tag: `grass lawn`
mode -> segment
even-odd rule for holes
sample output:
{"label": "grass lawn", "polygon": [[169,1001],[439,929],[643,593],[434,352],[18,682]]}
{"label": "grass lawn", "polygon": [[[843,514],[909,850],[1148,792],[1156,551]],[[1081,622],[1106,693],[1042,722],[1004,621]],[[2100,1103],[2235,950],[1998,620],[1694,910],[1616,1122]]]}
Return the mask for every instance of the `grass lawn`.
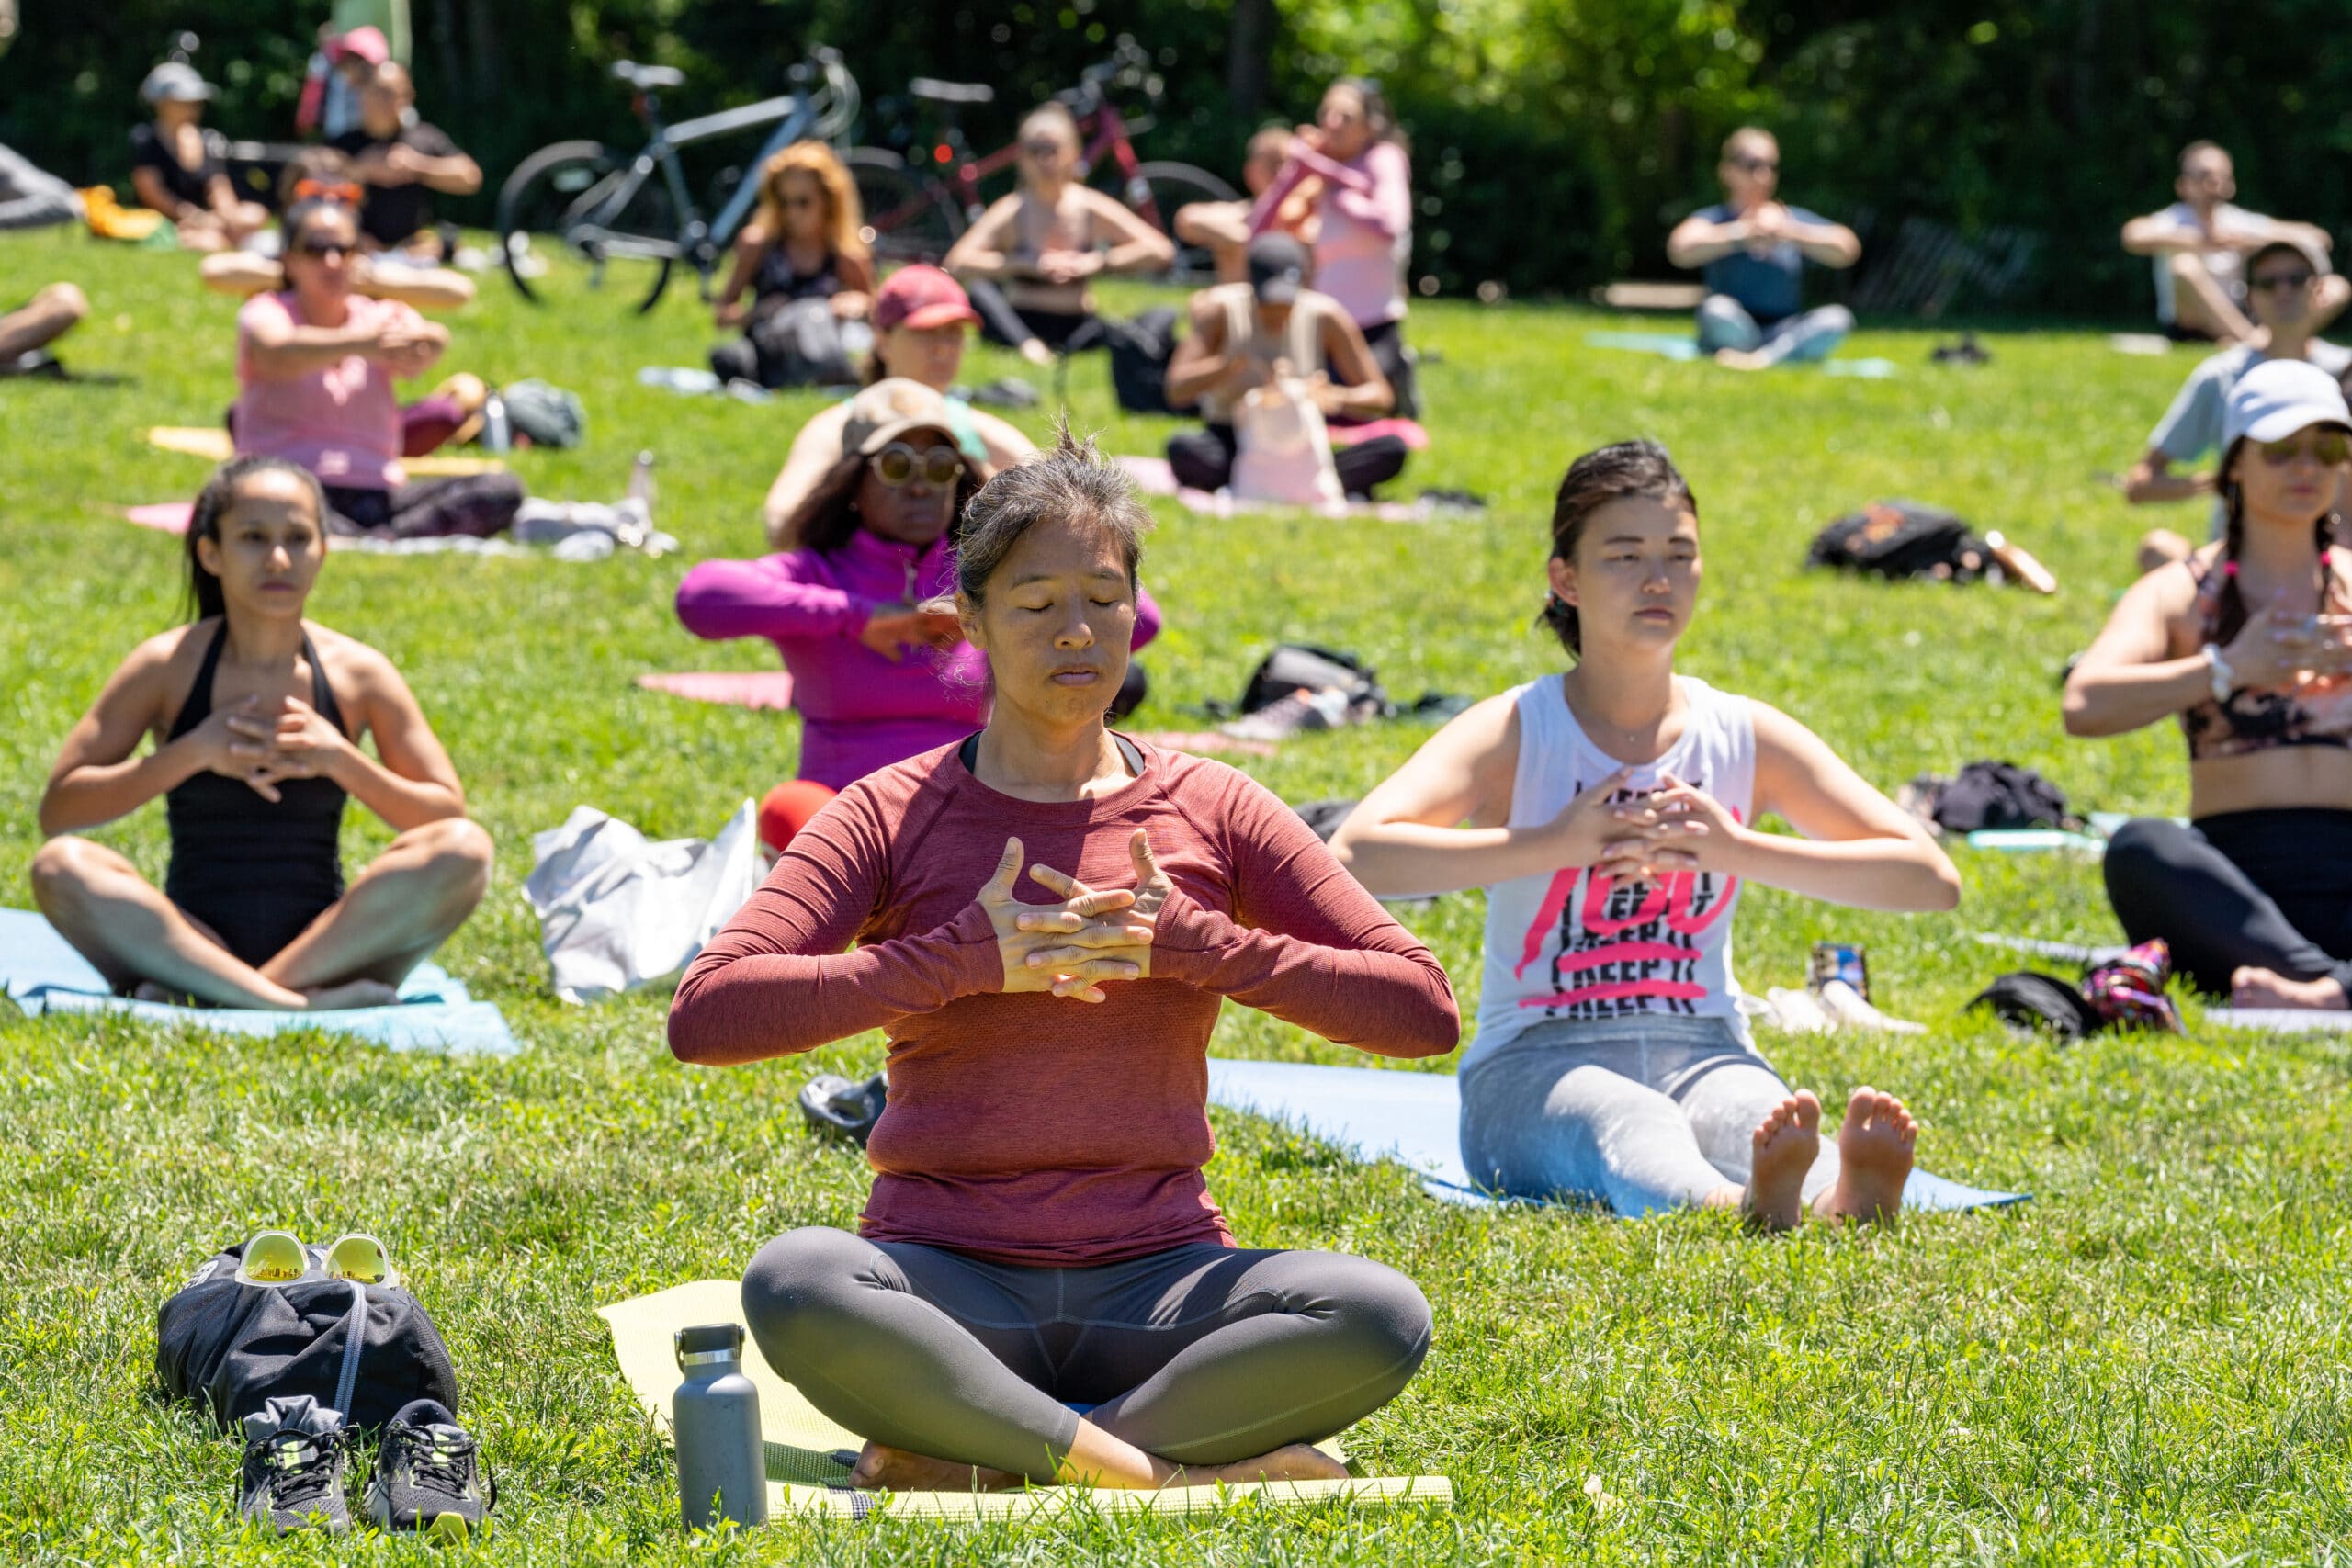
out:
{"label": "grass lawn", "polygon": [[[413,1543],[232,1540],[237,1449],[159,1399],[152,1367],[155,1307],[201,1258],[266,1224],[382,1235],[447,1337],[502,1495],[487,1557],[503,1561],[1440,1562],[2323,1562],[2352,1556],[2352,1336],[2345,1311],[2352,1123],[2342,1043],[2222,1035],[2104,1040],[2069,1051],[2016,1039],[1959,1010],[2009,959],[1966,940],[1980,930],[2105,940],[2113,929],[2088,863],[1958,852],[1968,892],[1952,917],[1861,916],[1754,890],[1737,954],[1749,987],[1796,984],[1815,939],[1866,942],[1882,1006],[1933,1025],[1919,1038],[1762,1041],[1791,1077],[1836,1097],[1862,1080],[1903,1092],[1923,1120],[1922,1156],[1943,1174],[2038,1194],[2022,1210],[1764,1241],[1702,1214],[1640,1222],[1437,1206],[1410,1179],[1221,1111],[1212,1185],[1246,1242],[1359,1250],[1407,1270],[1436,1305],[1438,1343],[1415,1384],[1348,1439],[1374,1472],[1448,1474],[1457,1508],[953,1531],[904,1524],[785,1526],[718,1544],[682,1539],[669,1461],[616,1374],[595,1305],[741,1266],[788,1225],[853,1223],[867,1184],[862,1161],[805,1132],[791,1099],[810,1069],[872,1070],[878,1037],[751,1069],[685,1070],[663,1045],[664,991],[576,1009],[554,1000],[521,889],[531,838],[585,801],[662,836],[707,833],[793,765],[797,722],[640,693],[639,670],[766,666],[766,645],[700,645],[675,626],[669,598],[689,560],[759,550],[758,502],[813,394],[757,408],[639,388],[639,366],[698,363],[711,334],[684,289],[646,320],[575,287],[536,311],[490,276],[447,362],[501,381],[539,374],[586,399],[588,445],[515,462],[538,494],[614,499],[639,447],[660,454],[660,520],[686,547],[660,561],[341,558],[327,566],[313,613],[396,659],[449,747],[502,856],[490,898],[441,960],[503,1010],[528,1049],[504,1064],[401,1057],[318,1035],[248,1043],[85,1021],[0,1023],[0,1559],[67,1562],[416,1554]],[[1196,728],[1185,705],[1235,694],[1272,640],[1304,637],[1359,651],[1396,695],[1489,693],[1561,665],[1534,633],[1551,488],[1577,452],[1638,433],[1668,442],[1701,497],[1709,572],[1685,670],[1792,709],[1883,787],[1986,756],[2041,768],[2083,807],[2174,813],[2186,800],[2181,742],[2166,728],[2112,744],[2064,739],[2055,681],[2126,581],[2138,517],[2108,487],[2194,360],[2120,357],[2089,332],[1989,335],[1989,367],[1930,367],[1926,333],[1865,332],[1846,352],[1896,360],[1893,380],[1736,374],[1584,346],[1589,311],[1435,303],[1413,315],[1436,446],[1407,475],[1490,497],[1486,519],[1424,526],[1161,515],[1146,575],[1169,613],[1139,728]],[[233,393],[231,304],[196,290],[193,260],[42,237],[0,242],[0,301],[73,275],[96,307],[62,352],[103,384],[0,386],[0,903],[25,905],[37,795],[63,734],[126,649],[180,614],[177,542],[122,522],[123,504],[191,496],[204,466],[141,445],[145,425],[213,423]],[[1806,539],[1833,514],[1887,494],[1937,501],[2026,542],[2065,582],[2063,594],[1840,581],[1800,570]],[[1299,739],[1250,770],[1290,800],[1363,792],[1426,734],[1398,724]],[[1070,376],[1074,415],[1114,450],[1155,451],[1171,424],[1117,414],[1099,355]],[[1410,916],[1474,1006],[1481,898],[1464,895]],[[1340,1061],[1345,1052],[1227,1009],[1219,1053]],[[100,835],[160,877],[164,818],[153,807]],[[390,835],[354,811],[345,848],[355,865]],[[975,379],[1015,369],[1011,355],[978,352]]]}

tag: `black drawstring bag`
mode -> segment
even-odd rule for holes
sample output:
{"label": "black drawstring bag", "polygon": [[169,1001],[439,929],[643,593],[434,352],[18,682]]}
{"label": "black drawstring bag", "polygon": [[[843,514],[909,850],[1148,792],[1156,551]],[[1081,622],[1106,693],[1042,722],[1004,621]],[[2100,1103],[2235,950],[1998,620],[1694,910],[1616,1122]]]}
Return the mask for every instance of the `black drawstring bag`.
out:
{"label": "black drawstring bag", "polygon": [[200,1402],[218,1425],[230,1428],[276,1396],[306,1394],[363,1431],[379,1428],[413,1400],[430,1397],[455,1414],[458,1404],[457,1379],[446,1345],[424,1307],[404,1287],[359,1284],[325,1276],[323,1247],[307,1247],[311,1269],[301,1280],[280,1285],[243,1284],[235,1279],[243,1248],[242,1244],[210,1259],[158,1310],[156,1371],[171,1395]]}
{"label": "black drawstring bag", "polygon": [[1969,1003],[1969,1009],[1990,1008],[2005,1023],[2022,1028],[2049,1032],[2066,1043],[2085,1038],[2106,1027],[2106,1021],[2076,985],[2043,973],[2021,970],[2001,976]]}

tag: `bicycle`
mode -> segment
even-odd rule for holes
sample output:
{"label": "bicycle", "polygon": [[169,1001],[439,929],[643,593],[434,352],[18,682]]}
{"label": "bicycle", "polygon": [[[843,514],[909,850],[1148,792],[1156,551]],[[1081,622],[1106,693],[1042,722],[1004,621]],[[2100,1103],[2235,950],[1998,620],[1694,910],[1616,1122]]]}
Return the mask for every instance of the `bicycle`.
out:
{"label": "bicycle", "polygon": [[[757,171],[773,152],[798,140],[840,143],[860,110],[859,87],[837,51],[820,47],[789,71],[796,92],[670,125],[662,118],[660,93],[683,85],[684,74],[673,68],[621,61],[612,68],[613,76],[632,90],[637,113],[650,130],[651,141],[632,156],[591,141],[558,141],[527,156],[506,179],[498,199],[496,220],[506,270],[521,294],[536,303],[541,299],[530,281],[533,235],[550,236],[592,265],[592,286],[601,288],[614,261],[649,263],[653,273],[637,311],[652,310],[681,262],[698,273],[702,299],[711,299],[712,278],[758,195]],[[706,222],[688,190],[677,149],[772,123],[776,126],[716,218]]]}
{"label": "bicycle", "polygon": [[[1012,167],[1018,155],[1017,144],[975,158],[963,137],[958,111],[993,101],[994,90],[986,85],[915,78],[906,86],[908,96],[933,106],[937,138],[921,152],[932,166],[910,165],[899,153],[877,147],[854,147],[845,155],[864,207],[870,241],[880,258],[936,264],[986,208],[981,184]],[[1156,110],[1163,89],[1148,53],[1124,34],[1113,57],[1083,72],[1079,86],[1057,96],[1076,116],[1082,137],[1080,181],[1096,184],[1170,239],[1175,210],[1193,201],[1238,201],[1238,193],[1223,180],[1195,166],[1175,162],[1138,160],[1131,139],[1152,123],[1148,116],[1131,121],[1123,118],[1107,89],[1114,84],[1140,89]],[[1191,283],[1212,277],[1215,265],[1207,251],[1180,243],[1170,276]]]}

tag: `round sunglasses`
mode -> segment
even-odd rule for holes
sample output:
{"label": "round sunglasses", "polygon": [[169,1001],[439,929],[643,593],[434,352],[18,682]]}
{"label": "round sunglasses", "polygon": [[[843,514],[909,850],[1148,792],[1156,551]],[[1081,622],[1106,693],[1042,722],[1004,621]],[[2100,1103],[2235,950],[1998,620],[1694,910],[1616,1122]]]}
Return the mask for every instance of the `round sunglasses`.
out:
{"label": "round sunglasses", "polygon": [[910,445],[895,441],[882,449],[871,460],[871,469],[886,487],[897,488],[910,484],[918,476],[933,487],[944,487],[953,482],[964,469],[964,458],[955,447],[936,445],[920,453]]}

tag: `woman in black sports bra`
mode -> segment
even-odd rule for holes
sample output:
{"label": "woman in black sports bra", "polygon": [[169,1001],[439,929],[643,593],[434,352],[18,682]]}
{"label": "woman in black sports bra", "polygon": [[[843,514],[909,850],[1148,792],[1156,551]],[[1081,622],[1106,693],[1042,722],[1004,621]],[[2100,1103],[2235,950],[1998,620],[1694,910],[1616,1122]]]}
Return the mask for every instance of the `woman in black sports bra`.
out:
{"label": "woman in black sports bra", "polygon": [[[51,924],[120,990],[149,987],[220,1005],[294,1010],[376,1005],[472,912],[486,887],[492,852],[489,835],[464,816],[464,797],[451,763],[396,669],[376,649],[303,619],[303,607],[323,558],[325,501],[314,476],[285,459],[243,456],[220,468],[197,500],[187,537],[187,572],[198,618],[136,648],[70,735],[40,804],[45,843],[30,867],[35,897]],[[123,817],[161,795],[164,797],[172,852],[161,891],[119,852],[73,834]],[[337,848],[346,795],[375,810],[400,836],[346,890]],[[372,733],[379,762],[358,747]]]}
{"label": "woman in black sports bra", "polygon": [[2337,483],[2352,469],[2352,412],[2335,379],[2303,360],[2269,360],[2246,372],[2228,400],[2221,482],[2228,523],[2223,539],[2134,583],[2069,679],[2064,707],[2070,734],[2118,736],[2175,716],[2189,743],[2190,823],[2138,818],[2114,835],[2102,865],[2109,897],[2131,942],[2164,938],[2177,968],[2209,994],[2228,995],[2238,1008],[2346,1008],[2352,1003],[2352,558],[2333,545]]}

